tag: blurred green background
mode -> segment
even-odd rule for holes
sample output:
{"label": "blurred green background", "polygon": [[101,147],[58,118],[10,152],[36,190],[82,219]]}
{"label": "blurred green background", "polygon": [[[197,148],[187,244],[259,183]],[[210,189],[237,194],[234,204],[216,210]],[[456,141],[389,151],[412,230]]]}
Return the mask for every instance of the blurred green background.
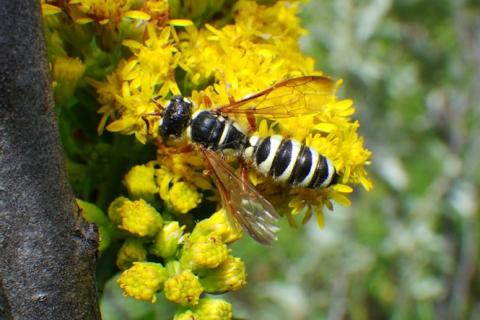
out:
{"label": "blurred green background", "polygon": [[[479,226],[477,222],[480,173],[480,5],[479,1],[445,0],[430,1],[410,0],[312,0],[302,9],[302,19],[310,34],[301,40],[304,51],[316,59],[318,69],[344,81],[340,96],[354,99],[357,110],[356,118],[361,122],[360,131],[374,156],[369,171],[375,183],[373,191],[367,193],[359,188],[355,193],[352,207],[344,208],[336,205],[334,212],[326,212],[326,227],[320,231],[314,221],[292,230],[283,220],[278,242],[271,248],[262,247],[247,238],[234,245],[234,254],[245,261],[249,275],[247,287],[224,298],[233,303],[235,316],[242,319],[480,319],[480,290],[478,260]],[[165,310],[161,300],[155,305],[123,298],[114,281],[109,281],[102,302],[104,319],[167,319],[173,310]]]}

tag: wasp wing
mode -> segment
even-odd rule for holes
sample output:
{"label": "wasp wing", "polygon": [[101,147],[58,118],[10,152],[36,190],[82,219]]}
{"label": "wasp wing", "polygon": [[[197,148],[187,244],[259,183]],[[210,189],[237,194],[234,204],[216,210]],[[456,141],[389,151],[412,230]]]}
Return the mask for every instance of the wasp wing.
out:
{"label": "wasp wing", "polygon": [[279,118],[286,118],[300,115],[313,114],[318,113],[324,105],[331,102],[335,99],[334,95],[336,84],[332,79],[322,76],[303,76],[282,81],[262,91],[230,104],[218,107],[217,109],[220,113],[237,115],[240,114],[252,114],[274,119]]}
{"label": "wasp wing", "polygon": [[204,149],[202,150],[212,169],[214,174],[216,184],[220,193],[223,205],[229,215],[232,224],[236,227],[239,225],[254,239],[262,244],[269,245],[277,238],[275,232],[279,229],[276,225],[278,218],[278,214],[272,205],[247,181],[242,180],[235,172],[233,168],[221,158],[218,154],[210,150]]}

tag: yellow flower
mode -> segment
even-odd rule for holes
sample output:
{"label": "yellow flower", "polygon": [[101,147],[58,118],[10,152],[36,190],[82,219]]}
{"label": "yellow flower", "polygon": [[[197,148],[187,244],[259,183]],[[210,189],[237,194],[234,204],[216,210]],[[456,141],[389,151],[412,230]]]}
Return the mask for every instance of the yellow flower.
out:
{"label": "yellow flower", "polygon": [[195,242],[187,241],[186,245],[184,246],[180,260],[181,267],[185,269],[190,269],[194,271],[200,269],[209,269],[217,267],[221,263],[228,257],[228,253],[229,251],[226,245],[222,242],[218,236],[205,236],[197,238]]}
{"label": "yellow flower", "polygon": [[74,9],[78,10],[78,14],[83,13],[84,15],[80,16],[76,19],[78,23],[85,23],[96,20],[101,24],[105,24],[110,21],[119,22],[125,13],[135,4],[135,0],[73,0],[69,2],[72,10]]}
{"label": "yellow flower", "polygon": [[216,268],[209,270],[199,279],[206,292],[211,293],[221,293],[238,290],[246,284],[246,275],[245,266],[241,259],[231,256],[230,256]]}
{"label": "yellow flower", "polygon": [[158,188],[155,181],[155,170],[153,166],[145,165],[139,165],[133,167],[127,174],[124,179],[124,183],[127,189],[130,196],[134,199],[138,199],[142,198],[152,203],[154,199],[154,194],[158,193]]}
{"label": "yellow flower", "polygon": [[142,199],[134,201],[121,197],[115,200],[110,206],[109,211],[109,216],[112,221],[118,225],[118,228],[129,232],[134,235],[142,237],[155,235],[162,228],[163,220],[161,216],[155,209]]}
{"label": "yellow flower", "polygon": [[56,57],[53,63],[52,77],[56,84],[55,89],[55,96],[58,103],[61,104],[66,105],[73,96],[75,90],[79,81],[82,77],[85,71],[85,66],[80,59],[76,58],[64,57]]}
{"label": "yellow flower", "polygon": [[198,206],[202,199],[201,195],[193,185],[182,181],[178,181],[180,177],[176,177],[170,172],[162,167],[156,170],[156,179],[159,186],[159,192],[161,199],[165,201],[168,207],[175,211],[183,214]]}
{"label": "yellow flower", "polygon": [[156,299],[155,293],[161,289],[163,284],[167,278],[167,274],[163,266],[159,263],[143,262],[135,262],[131,268],[123,272],[117,282],[122,289],[124,294],[125,295],[133,297],[137,299],[146,300],[154,303]]}
{"label": "yellow flower", "polygon": [[168,19],[169,13],[169,1],[167,0],[150,0],[144,2],[142,10],[148,14],[157,25],[163,25],[166,21]]}
{"label": "yellow flower", "polygon": [[174,210],[182,213],[186,213],[197,206],[201,201],[201,195],[190,185],[184,182],[178,182],[173,184],[169,194],[170,198],[170,202]]}
{"label": "yellow flower", "polygon": [[198,304],[199,298],[203,290],[197,276],[193,274],[190,270],[184,270],[184,271],[169,278],[165,283],[164,293],[166,298],[171,301],[175,303],[179,304],[183,306],[190,305],[194,305]]}
{"label": "yellow flower", "polygon": [[223,243],[230,243],[239,239],[243,236],[242,231],[238,228],[232,226],[227,217],[224,209],[221,209],[208,218],[201,221],[197,223],[189,239],[193,242],[197,242],[200,238],[204,236],[208,236],[219,237]]}
{"label": "yellow flower", "polygon": [[163,145],[159,145],[157,152],[158,162],[161,163],[162,170],[165,170],[172,174],[179,179],[189,182],[198,188],[211,190],[213,189],[211,181],[202,172],[204,168],[204,157],[196,152],[182,153],[178,153],[175,148],[169,148]]}
{"label": "yellow flower", "polygon": [[133,238],[128,238],[124,242],[117,255],[116,264],[120,270],[124,270],[130,268],[134,262],[146,260],[147,253],[145,249],[141,240]]}
{"label": "yellow flower", "polygon": [[232,319],[233,314],[232,309],[232,305],[224,300],[218,299],[205,298],[200,300],[199,304],[192,310],[198,315],[199,319],[206,320],[228,320]]}
{"label": "yellow flower", "polygon": [[153,244],[150,249],[151,253],[166,259],[172,257],[176,252],[179,245],[182,240],[184,227],[180,227],[178,221],[173,221],[165,224],[160,232],[156,236]]}

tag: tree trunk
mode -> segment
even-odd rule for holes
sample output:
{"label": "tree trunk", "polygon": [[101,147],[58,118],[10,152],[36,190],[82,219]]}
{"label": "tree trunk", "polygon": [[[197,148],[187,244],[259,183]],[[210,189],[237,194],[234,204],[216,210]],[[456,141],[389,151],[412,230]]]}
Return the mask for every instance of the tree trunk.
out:
{"label": "tree trunk", "polygon": [[100,319],[95,283],[96,229],[82,219],[74,202],[74,197],[68,182],[54,114],[52,95],[41,24],[40,2],[33,0],[0,0],[0,190],[0,319]]}

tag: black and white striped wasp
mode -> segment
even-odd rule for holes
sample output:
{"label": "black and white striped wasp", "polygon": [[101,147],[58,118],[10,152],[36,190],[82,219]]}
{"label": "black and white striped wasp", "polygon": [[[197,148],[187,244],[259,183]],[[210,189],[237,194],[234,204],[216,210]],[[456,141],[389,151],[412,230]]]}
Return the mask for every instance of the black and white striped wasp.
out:
{"label": "black and white striped wasp", "polygon": [[329,78],[322,76],[304,76],[285,80],[277,83],[267,89],[245,98],[217,108],[199,110],[193,113],[193,105],[190,100],[181,96],[174,96],[158,115],[162,117],[158,127],[159,133],[164,140],[179,139],[185,135],[201,152],[207,160],[222,199],[222,203],[235,225],[239,224],[252,238],[263,244],[270,244],[276,237],[278,214],[272,205],[250,184],[245,176],[240,177],[235,171],[223,158],[223,154],[232,154],[238,156],[241,161],[276,181],[290,186],[316,189],[329,187],[337,182],[338,175],[332,162],[312,148],[298,141],[277,135],[262,138],[244,129],[233,117],[245,116],[251,128],[255,128],[256,116],[272,120],[318,113],[324,105],[330,101],[335,89],[335,83]]}

